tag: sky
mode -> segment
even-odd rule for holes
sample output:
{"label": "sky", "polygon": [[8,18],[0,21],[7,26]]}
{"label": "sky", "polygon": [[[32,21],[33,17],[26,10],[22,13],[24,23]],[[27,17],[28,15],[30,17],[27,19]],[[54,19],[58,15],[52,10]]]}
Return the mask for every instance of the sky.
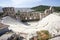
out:
{"label": "sky", "polygon": [[25,8],[29,7],[28,8],[37,6],[42,5],[55,6],[60,6],[60,0],[0,0],[0,6],[5,7],[17,7],[24,8],[27,7]]}

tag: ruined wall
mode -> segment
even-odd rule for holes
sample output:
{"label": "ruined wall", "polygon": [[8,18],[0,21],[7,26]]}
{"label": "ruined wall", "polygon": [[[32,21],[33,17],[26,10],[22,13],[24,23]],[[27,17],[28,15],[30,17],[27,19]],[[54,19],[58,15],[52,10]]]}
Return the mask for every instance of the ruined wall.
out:
{"label": "ruined wall", "polygon": [[3,8],[4,17],[5,16],[7,15],[13,17],[19,20],[26,21],[34,21],[38,20],[36,21],[40,20],[45,17],[54,12],[53,11],[52,7],[50,7],[50,8],[45,10],[44,13],[36,12],[18,12],[18,15],[15,14],[15,11],[13,7],[7,7]]}
{"label": "ruined wall", "polygon": [[[46,13],[34,12],[21,12],[20,15],[17,16],[18,21],[19,19],[23,21],[35,21],[42,20],[42,19],[52,13]],[[50,12],[50,11],[49,10],[49,12]]]}
{"label": "ruined wall", "polygon": [[22,12],[24,13],[20,13],[20,19],[23,21],[28,21],[39,20],[40,18],[40,14],[39,13],[31,12]]}
{"label": "ruined wall", "polygon": [[14,7],[4,7],[3,10],[4,15],[2,16],[14,16],[15,14],[15,12]]}

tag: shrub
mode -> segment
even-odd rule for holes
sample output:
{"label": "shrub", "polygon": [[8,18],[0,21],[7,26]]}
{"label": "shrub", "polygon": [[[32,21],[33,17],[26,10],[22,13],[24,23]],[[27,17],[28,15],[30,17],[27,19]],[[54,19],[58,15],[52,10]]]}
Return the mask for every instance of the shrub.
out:
{"label": "shrub", "polygon": [[50,33],[46,30],[42,30],[38,32],[37,31],[38,40],[48,40],[50,37],[51,39],[51,37]]}

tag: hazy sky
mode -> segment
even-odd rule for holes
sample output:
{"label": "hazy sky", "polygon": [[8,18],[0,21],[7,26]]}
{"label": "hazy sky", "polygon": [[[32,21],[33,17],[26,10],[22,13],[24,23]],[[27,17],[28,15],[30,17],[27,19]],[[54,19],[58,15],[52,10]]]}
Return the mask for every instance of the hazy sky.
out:
{"label": "hazy sky", "polygon": [[60,6],[60,0],[0,0],[0,6],[5,7],[7,6],[12,7],[10,6],[15,7],[32,7],[40,5],[45,5],[56,6]]}

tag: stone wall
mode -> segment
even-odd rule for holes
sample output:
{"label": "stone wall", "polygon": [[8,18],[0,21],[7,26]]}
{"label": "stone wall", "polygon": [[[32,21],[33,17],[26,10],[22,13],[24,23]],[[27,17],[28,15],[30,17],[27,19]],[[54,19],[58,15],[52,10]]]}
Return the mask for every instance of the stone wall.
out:
{"label": "stone wall", "polygon": [[14,16],[15,14],[15,12],[14,7],[4,7],[3,10],[4,15],[2,16]]}
{"label": "stone wall", "polygon": [[40,18],[40,14],[35,12],[22,12],[24,13],[20,13],[20,19],[23,21],[30,21],[39,20]]}

